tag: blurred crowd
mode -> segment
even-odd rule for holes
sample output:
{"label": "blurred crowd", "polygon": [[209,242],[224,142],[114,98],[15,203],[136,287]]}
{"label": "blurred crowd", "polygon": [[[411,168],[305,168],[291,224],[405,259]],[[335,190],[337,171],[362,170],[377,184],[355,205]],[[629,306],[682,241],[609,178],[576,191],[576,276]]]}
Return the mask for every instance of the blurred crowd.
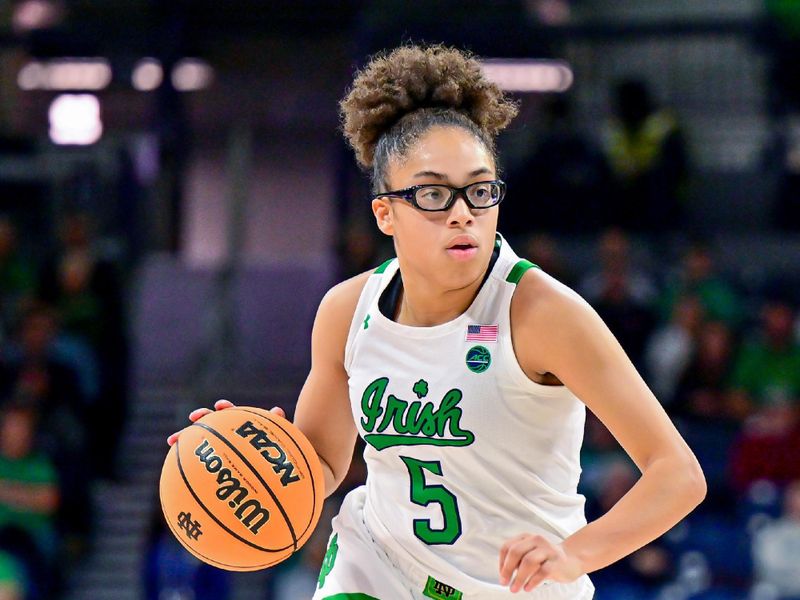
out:
{"label": "blurred crowd", "polygon": [[66,215],[59,224],[58,239],[49,241],[27,235],[9,216],[0,216],[0,599],[49,600],[58,597],[63,588],[65,574],[84,557],[91,544],[92,524],[91,485],[100,478],[112,480],[117,477],[115,457],[125,411],[127,348],[122,306],[122,282],[116,265],[99,251],[90,217],[82,212]]}
{"label": "blurred crowd", "polygon": [[[800,598],[800,572],[796,568],[800,535],[797,505],[800,482],[800,328],[795,290],[782,280],[772,281],[753,291],[717,269],[713,249],[699,240],[686,245],[680,262],[659,272],[637,265],[630,238],[620,229],[609,229],[598,238],[598,268],[575,279],[573,285],[606,321],[700,460],[709,484],[709,497],[685,522],[661,539],[618,564],[595,574],[600,598],[645,598],[648,591],[669,586],[691,598],[743,598],[755,581],[759,598]],[[608,510],[633,484],[639,473],[604,426],[589,414],[584,445],[581,490],[587,497],[587,518],[596,518]],[[550,249],[551,263],[558,253]]]}
{"label": "blurred crowd", "polygon": [[[657,105],[643,82],[627,79],[613,88],[613,116],[600,140],[576,128],[569,100],[562,96],[544,101],[545,128],[519,164],[502,176],[509,182],[509,198],[501,208],[500,230],[518,252],[581,294],[604,319],[700,460],[709,484],[709,497],[697,511],[663,537],[615,565],[593,575],[599,600],[674,598],[785,600],[800,598],[800,350],[800,296],[788,280],[778,276],[757,286],[719,267],[713,242],[696,234],[686,216],[691,165],[680,122],[671,110]],[[100,249],[90,216],[78,212],[62,218],[56,239],[38,246],[8,217],[0,217],[0,600],[41,600],[59,597],[66,572],[84,556],[92,540],[91,486],[96,480],[117,478],[116,455],[126,409],[128,349],[120,267]],[[193,598],[223,600],[232,597],[232,575],[195,561],[167,531],[156,504],[142,569],[147,600]],[[606,428],[589,413],[582,457],[581,487],[589,520],[604,514],[633,485],[639,473]],[[268,599],[285,600],[311,596],[324,557],[332,518],[342,497],[366,477],[359,446],[348,479],[327,504],[317,531],[301,552],[267,573]],[[374,231],[355,222],[343,227],[339,247],[340,279],[377,266],[392,249],[379,244]],[[574,235],[595,241],[590,268],[577,270],[560,245]],[[797,228],[780,203],[775,229]],[[682,239],[678,255],[671,255],[665,242]]]}

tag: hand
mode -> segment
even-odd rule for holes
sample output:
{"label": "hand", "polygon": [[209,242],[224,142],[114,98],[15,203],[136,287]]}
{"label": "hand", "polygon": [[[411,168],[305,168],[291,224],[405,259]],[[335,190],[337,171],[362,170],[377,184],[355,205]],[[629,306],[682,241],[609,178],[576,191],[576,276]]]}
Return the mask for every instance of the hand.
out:
{"label": "hand", "polygon": [[[573,581],[584,574],[580,561],[567,553],[561,544],[554,544],[540,535],[522,534],[505,542],[500,551],[500,585],[508,585],[511,580],[510,590],[513,594],[523,589],[527,592],[531,591],[545,579],[567,583]],[[516,575],[512,578],[516,570]]]}
{"label": "hand", "polygon": [[[204,416],[213,412],[211,409],[205,408],[199,408],[192,411],[189,415],[189,420],[193,423],[200,419]],[[215,401],[214,410],[222,410],[236,406],[229,401],[224,399]],[[175,444],[181,432],[180,431],[172,434],[167,438],[167,443],[171,446]],[[273,407],[270,411],[285,419],[285,412],[279,407]]]}

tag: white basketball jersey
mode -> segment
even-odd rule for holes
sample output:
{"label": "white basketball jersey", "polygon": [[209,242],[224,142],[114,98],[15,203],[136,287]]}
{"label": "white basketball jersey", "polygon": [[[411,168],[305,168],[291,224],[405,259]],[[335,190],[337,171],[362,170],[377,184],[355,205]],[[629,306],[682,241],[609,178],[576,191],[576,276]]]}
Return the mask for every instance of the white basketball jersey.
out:
{"label": "white basketball jersey", "polygon": [[453,321],[430,327],[405,326],[385,317],[378,308],[379,298],[399,268],[395,258],[378,268],[365,284],[350,329],[345,354],[353,415],[360,435],[367,442],[364,455],[368,468],[364,521],[379,544],[408,554],[455,588],[498,590],[498,563],[501,544],[520,533],[538,533],[558,542],[586,524],[583,497],[576,492],[580,473],[579,456],[585,421],[585,406],[566,386],[546,386],[531,381],[518,365],[511,342],[510,303],[518,281],[532,264],[521,260],[498,234],[499,256],[469,309]]}

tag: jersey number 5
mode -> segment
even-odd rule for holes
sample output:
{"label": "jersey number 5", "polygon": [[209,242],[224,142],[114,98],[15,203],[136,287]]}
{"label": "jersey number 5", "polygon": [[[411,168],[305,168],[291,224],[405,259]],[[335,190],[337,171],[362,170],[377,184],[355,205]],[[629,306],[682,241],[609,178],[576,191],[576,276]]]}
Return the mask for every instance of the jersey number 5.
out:
{"label": "jersey number 5", "polygon": [[411,484],[410,498],[413,503],[422,506],[427,506],[432,503],[438,503],[441,507],[443,515],[443,529],[432,529],[430,519],[414,519],[413,526],[415,535],[422,541],[429,545],[440,544],[452,544],[460,537],[462,530],[457,500],[454,494],[441,485],[426,485],[425,470],[437,475],[442,476],[441,464],[437,461],[423,461],[408,457],[400,456],[409,471]]}

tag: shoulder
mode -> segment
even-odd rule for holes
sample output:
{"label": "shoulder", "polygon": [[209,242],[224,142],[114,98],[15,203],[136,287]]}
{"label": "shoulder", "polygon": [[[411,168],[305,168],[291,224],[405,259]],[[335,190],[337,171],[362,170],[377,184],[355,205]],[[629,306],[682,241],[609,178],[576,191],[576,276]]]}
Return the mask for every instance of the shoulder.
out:
{"label": "shoulder", "polygon": [[314,356],[327,356],[339,362],[343,362],[346,343],[354,315],[362,292],[370,277],[375,272],[371,270],[357,275],[334,286],[326,293],[320,303],[315,320],[312,335],[312,365]]}
{"label": "shoulder", "polygon": [[520,319],[529,320],[539,320],[570,316],[577,312],[594,312],[587,301],[571,288],[536,267],[526,271],[518,283],[512,299],[512,313]]}
{"label": "shoulder", "polygon": [[606,328],[600,317],[587,301],[572,289],[539,269],[529,269],[520,280],[511,301],[511,319],[512,333],[519,361],[524,370],[544,373],[552,370],[550,358],[560,350],[568,351],[588,336],[597,335]]}
{"label": "shoulder", "polygon": [[329,289],[321,301],[318,314],[330,315],[339,318],[349,317],[351,319],[354,313],[362,292],[374,270],[370,270],[359,274],[337,284]]}

